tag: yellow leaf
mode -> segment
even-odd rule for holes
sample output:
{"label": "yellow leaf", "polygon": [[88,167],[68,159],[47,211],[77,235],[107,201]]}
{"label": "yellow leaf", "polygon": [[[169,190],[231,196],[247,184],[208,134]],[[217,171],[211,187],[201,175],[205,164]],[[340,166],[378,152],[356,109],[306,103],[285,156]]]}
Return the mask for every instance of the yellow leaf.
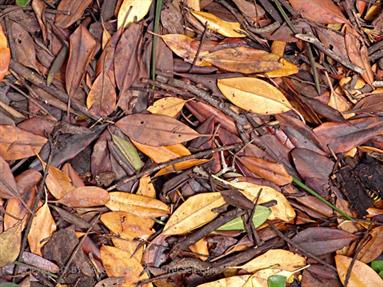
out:
{"label": "yellow leaf", "polygon": [[288,222],[295,218],[295,212],[293,208],[283,194],[270,187],[266,186],[262,186],[247,182],[230,182],[214,177],[214,178],[219,180],[238,189],[251,201],[255,202],[258,196],[260,190],[262,190],[259,197],[258,202],[259,204],[273,200],[277,201],[277,204],[271,207],[271,213],[268,219],[270,220],[279,219]]}
{"label": "yellow leaf", "polygon": [[[202,284],[201,284],[196,287],[243,287],[246,283],[250,277],[250,275],[242,275],[240,276],[234,276],[220,279],[215,281]],[[255,285],[254,287],[259,287]]]}
{"label": "yellow leaf", "polygon": [[284,55],[284,51],[286,46],[286,42],[282,41],[274,40],[271,46],[271,52],[274,54],[280,56],[278,57],[283,57]]}
{"label": "yellow leaf", "polygon": [[152,3],[152,0],[124,0],[122,4],[121,5],[118,15],[117,23],[118,29],[122,27],[126,27],[127,25],[136,21],[137,22],[144,18],[148,12]]}
{"label": "yellow leaf", "polygon": [[288,61],[283,58],[282,57],[279,61],[280,64],[282,64],[282,68],[272,71],[265,73],[267,76],[271,78],[288,76],[294,74],[298,73],[299,71],[298,67],[294,64]]}
{"label": "yellow leaf", "polygon": [[164,228],[163,235],[175,235],[184,234],[196,229],[204,225],[214,219],[218,214],[212,210],[226,204],[223,198],[219,192],[212,192],[208,193],[203,193],[195,195],[189,198],[176,209],[176,210],[170,217]]}
{"label": "yellow leaf", "polygon": [[186,101],[180,98],[174,97],[165,97],[155,102],[147,109],[150,113],[157,114],[166,115],[171,117],[175,117],[179,114],[183,107],[186,102]]}
{"label": "yellow leaf", "polygon": [[242,31],[240,27],[240,23],[236,22],[228,22],[223,20],[219,18],[213,14],[206,12],[197,11],[193,11],[190,13],[194,16],[203,24],[207,23],[207,27],[212,30],[224,36],[229,37],[246,37],[246,35],[242,33]]}
{"label": "yellow leaf", "polygon": [[284,95],[277,88],[266,82],[257,78],[243,77],[236,78],[220,79],[218,81],[218,86],[225,97],[235,105],[247,111],[264,115],[269,115],[281,113],[289,111],[292,107]]}
{"label": "yellow leaf", "polygon": [[149,197],[123,192],[113,192],[109,194],[111,199],[104,205],[113,211],[123,211],[131,213],[140,216],[148,218],[153,218],[163,216],[169,214],[169,207],[164,203],[158,200]]}
{"label": "yellow leaf", "polygon": [[151,180],[150,176],[143,176],[139,181],[139,186],[137,191],[137,195],[147,196],[148,197],[152,198],[156,198],[156,192],[153,184],[151,181]]}
{"label": "yellow leaf", "polygon": [[18,256],[20,251],[21,239],[21,224],[17,224],[11,228],[1,233],[0,234],[0,268],[16,260]]}
{"label": "yellow leaf", "polygon": [[140,280],[147,278],[146,273],[141,276],[143,269],[141,263],[133,253],[125,251],[115,247],[103,245],[100,249],[101,259],[106,272],[109,277],[124,277],[125,281],[121,286],[125,287],[136,286],[135,283]]}
{"label": "yellow leaf", "polygon": [[156,163],[161,163],[181,157],[191,155],[190,151],[183,145],[182,144],[178,144],[169,146],[163,146],[157,147],[145,145],[137,142],[133,140],[131,140],[138,150],[139,150],[151,159]]}
{"label": "yellow leaf", "polygon": [[114,212],[110,212],[104,213],[101,217],[102,222],[110,231],[124,239],[128,239],[132,240],[136,238],[147,239],[153,232],[151,228],[155,222],[149,218],[142,218],[127,212],[119,211]]}
{"label": "yellow leaf", "polygon": [[209,255],[208,243],[206,239],[207,238],[202,238],[195,243],[189,246],[190,250],[196,254],[200,259],[206,261]]}
{"label": "yellow leaf", "polygon": [[186,5],[193,10],[198,11],[200,11],[200,0],[186,0]]}
{"label": "yellow leaf", "polygon": [[[250,273],[257,272],[259,278],[266,278],[279,272],[282,270],[287,271],[294,271],[306,265],[306,261],[304,257],[289,251],[281,249],[272,249],[246,263],[246,264],[240,267]],[[267,271],[262,274],[263,276],[259,276],[258,271],[261,270]]]}
{"label": "yellow leaf", "polygon": [[180,171],[199,165],[203,164],[209,161],[209,159],[189,159],[191,160],[187,160],[174,164],[175,165],[170,165],[162,169],[155,174],[155,176],[159,176],[174,172]]}
{"label": "yellow leaf", "polygon": [[[366,264],[358,260],[355,260],[351,273],[351,274],[347,287],[368,287],[373,286],[379,287],[377,286],[383,287],[383,279],[371,268]],[[344,284],[347,272],[352,260],[353,259],[342,255],[336,255],[335,258],[336,266],[340,280]]]}
{"label": "yellow leaf", "polygon": [[41,250],[42,246],[46,243],[46,239],[52,235],[56,229],[56,225],[49,208],[47,203],[44,203],[38,210],[32,220],[32,223],[30,231],[28,235],[28,240],[31,251],[32,252],[40,256],[42,256]]}

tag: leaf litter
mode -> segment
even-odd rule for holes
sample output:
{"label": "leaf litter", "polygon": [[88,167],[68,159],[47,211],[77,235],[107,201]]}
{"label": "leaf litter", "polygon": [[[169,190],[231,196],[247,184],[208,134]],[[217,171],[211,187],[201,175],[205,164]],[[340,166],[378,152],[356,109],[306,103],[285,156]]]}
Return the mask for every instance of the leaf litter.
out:
{"label": "leaf litter", "polygon": [[383,198],[383,123],[382,119],[383,59],[383,11],[378,1],[288,0],[101,0],[97,1],[47,0],[0,1],[0,286],[203,286],[268,287],[383,286]]}

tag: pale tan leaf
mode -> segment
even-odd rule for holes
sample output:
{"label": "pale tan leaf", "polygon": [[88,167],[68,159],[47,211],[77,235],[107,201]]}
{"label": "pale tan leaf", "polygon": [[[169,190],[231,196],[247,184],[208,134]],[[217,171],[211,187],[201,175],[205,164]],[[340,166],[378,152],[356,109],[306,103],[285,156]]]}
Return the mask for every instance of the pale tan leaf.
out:
{"label": "pale tan leaf", "polygon": [[109,201],[109,195],[107,191],[101,188],[93,186],[83,186],[74,189],[69,192],[65,194],[66,195],[59,200],[58,199],[58,203],[60,203],[70,207],[88,207],[101,206],[105,204]]}
{"label": "pale tan leaf", "polygon": [[165,97],[155,102],[147,109],[150,113],[157,114],[166,115],[171,117],[175,117],[179,114],[183,107],[186,102],[186,101],[180,98],[174,97]]}
{"label": "pale tan leaf", "polygon": [[71,182],[70,178],[63,172],[54,166],[48,165],[48,174],[46,178],[46,182],[45,182],[49,191],[56,199],[60,199],[64,197],[67,193],[74,189],[74,187]]}
{"label": "pale tan leaf", "polygon": [[32,223],[30,231],[28,234],[28,241],[30,248],[31,252],[40,256],[42,256],[41,248],[45,244],[47,239],[53,234],[56,229],[56,225],[49,208],[47,202],[41,206],[37,211],[35,215],[32,220]]}
{"label": "pale tan leaf", "polygon": [[153,218],[163,216],[169,214],[169,208],[166,204],[159,200],[144,196],[122,192],[113,192],[109,194],[111,199],[104,205],[113,211],[123,211],[131,213],[140,216],[148,218]]}
{"label": "pale tan leaf", "polygon": [[152,198],[156,198],[156,192],[153,184],[151,181],[151,180],[150,176],[143,176],[139,181],[139,186],[136,194]]}
{"label": "pale tan leaf", "polygon": [[223,20],[219,18],[213,14],[206,12],[196,11],[192,11],[191,14],[195,17],[203,24],[207,23],[207,27],[212,30],[226,37],[246,37],[246,36],[242,31],[240,27],[240,23],[236,22],[228,22]]}
{"label": "pale tan leaf", "polygon": [[156,163],[161,163],[175,159],[181,157],[191,155],[190,151],[182,144],[179,144],[168,146],[152,147],[154,146],[145,145],[132,140],[132,142],[136,147],[140,151],[151,159]]}
{"label": "pale tan leaf", "polygon": [[164,228],[163,235],[173,235],[184,234],[189,232],[204,225],[214,219],[219,214],[212,210],[225,204],[225,201],[219,192],[211,192],[209,193],[203,193],[195,195],[189,198],[177,208],[175,212],[171,216],[166,224]]}
{"label": "pale tan leaf", "polygon": [[127,27],[130,23],[137,22],[144,18],[148,12],[152,3],[152,0],[124,0],[120,8],[117,19],[117,27],[118,29],[122,27]]}
{"label": "pale tan leaf", "polygon": [[[370,267],[366,264],[358,260],[355,260],[351,273],[351,275],[347,286],[350,287],[372,287],[370,286],[383,287],[383,279]],[[353,259],[342,255],[336,255],[335,258],[336,266],[340,280],[343,284],[345,281],[346,275],[350,265]]]}
{"label": "pale tan leaf", "polygon": [[252,112],[264,115],[269,115],[281,113],[291,110],[292,107],[286,98],[277,88],[266,82],[257,78],[243,77],[236,78],[220,79],[218,81],[218,86],[225,97],[235,105],[249,112]]}
{"label": "pale tan leaf", "polygon": [[0,268],[16,260],[18,256],[20,251],[21,241],[21,224],[19,224],[1,233],[0,234]]}

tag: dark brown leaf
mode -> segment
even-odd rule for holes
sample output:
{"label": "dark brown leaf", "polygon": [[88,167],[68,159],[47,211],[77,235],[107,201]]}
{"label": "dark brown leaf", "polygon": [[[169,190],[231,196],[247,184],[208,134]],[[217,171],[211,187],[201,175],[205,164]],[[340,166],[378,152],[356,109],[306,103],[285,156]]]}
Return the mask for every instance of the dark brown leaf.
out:
{"label": "dark brown leaf", "polygon": [[58,5],[57,10],[65,11],[67,13],[57,13],[55,19],[55,24],[59,27],[63,28],[67,28],[73,24],[75,22],[81,18],[86,8],[91,4],[92,0],[72,1],[74,0],[61,0],[60,4]]}
{"label": "dark brown leaf", "polygon": [[0,198],[9,198],[16,197],[14,196],[19,193],[17,188],[15,179],[9,166],[7,162],[0,156],[0,176],[1,174],[0,181]]}

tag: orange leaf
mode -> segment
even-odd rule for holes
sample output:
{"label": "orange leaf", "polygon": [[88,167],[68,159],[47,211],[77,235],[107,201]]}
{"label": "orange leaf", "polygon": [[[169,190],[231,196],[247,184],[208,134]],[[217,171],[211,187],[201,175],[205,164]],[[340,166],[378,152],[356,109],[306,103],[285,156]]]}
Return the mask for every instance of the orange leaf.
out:
{"label": "orange leaf", "polygon": [[112,113],[115,109],[117,96],[116,95],[115,88],[112,82],[106,72],[101,72],[98,76],[94,82],[88,95],[87,100],[87,106],[90,111],[99,116],[105,117]]}
{"label": "orange leaf", "polygon": [[156,163],[161,163],[178,158],[178,157],[187,156],[191,154],[189,150],[181,144],[179,144],[168,146],[152,147],[154,146],[145,145],[132,140],[133,144],[135,145],[137,149],[143,153],[151,159]]}
{"label": "orange leaf", "polygon": [[69,192],[65,194],[66,195],[59,200],[58,199],[58,203],[60,203],[70,207],[90,207],[99,206],[103,205],[107,203],[109,199],[109,195],[107,191],[101,188],[92,186],[84,186],[76,188]]}
{"label": "orange leaf", "polygon": [[8,42],[3,30],[1,26],[0,27],[0,81],[2,81],[4,77],[8,72],[9,65],[11,57],[10,49],[8,47]]}
{"label": "orange leaf", "polygon": [[63,172],[57,168],[53,166],[48,165],[48,174],[46,178],[46,184],[49,191],[56,199],[60,199],[62,198],[69,192],[75,188],[72,184],[70,178]]}
{"label": "orange leaf", "polygon": [[174,164],[175,165],[170,165],[162,169],[155,174],[155,176],[161,176],[170,173],[180,171],[199,165],[203,164],[209,161],[209,159],[189,159],[191,160],[187,160]]}

